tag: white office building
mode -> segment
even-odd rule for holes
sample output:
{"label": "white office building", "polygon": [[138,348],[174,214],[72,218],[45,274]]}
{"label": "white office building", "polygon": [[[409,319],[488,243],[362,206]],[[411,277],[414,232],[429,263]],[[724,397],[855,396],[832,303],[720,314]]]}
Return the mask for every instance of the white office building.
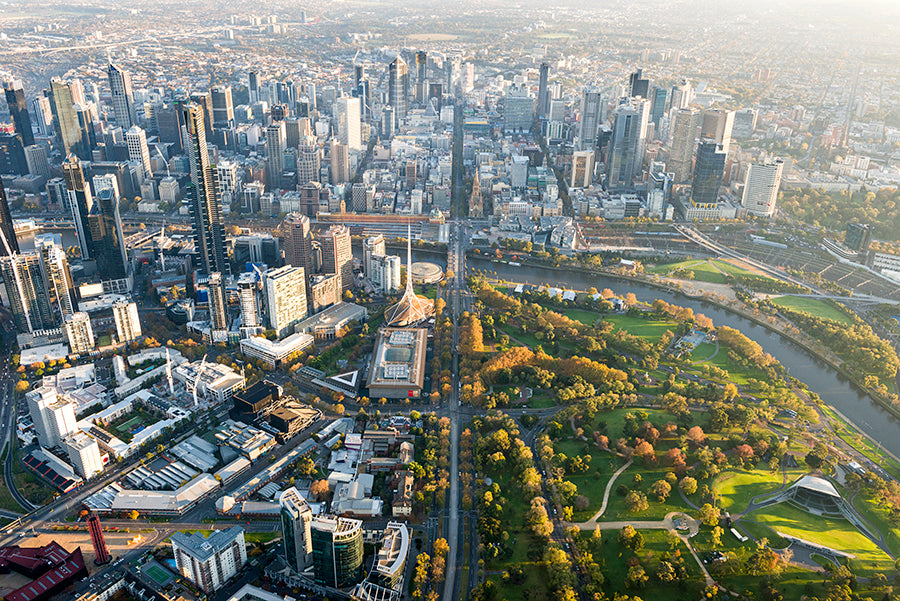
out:
{"label": "white office building", "polygon": [[180,574],[197,585],[206,593],[211,593],[220,589],[247,562],[246,544],[244,538],[244,532],[238,525],[226,530],[215,530],[207,538],[198,532],[188,535],[178,531],[171,537],[171,541],[177,569]]}
{"label": "white office building", "polygon": [[293,326],[304,318],[307,314],[307,304],[305,274],[304,268],[300,267],[285,266],[280,268],[267,270],[263,275],[264,286],[269,326],[276,331],[280,338],[293,332]]}
{"label": "white office building", "polygon": [[765,217],[771,217],[775,212],[778,193],[784,165],[781,159],[763,163],[750,165],[747,175],[742,198],[742,205],[753,215]]}
{"label": "white office building", "polygon": [[141,180],[147,179],[152,177],[152,171],[149,151],[146,138],[146,134],[144,130],[137,126],[133,126],[125,133],[125,138],[129,154],[129,159],[137,163],[140,167]]}
{"label": "white office building", "polygon": [[348,150],[353,151],[358,151],[362,150],[361,136],[361,106],[359,98],[347,97],[342,97],[337,99],[335,106],[335,114],[337,122],[338,136],[340,142],[347,146]]}
{"label": "white office building", "polygon": [[281,493],[280,498],[282,529],[286,563],[293,571],[304,572],[312,563],[313,554],[310,525],[314,515],[308,504],[295,487],[291,487]]}

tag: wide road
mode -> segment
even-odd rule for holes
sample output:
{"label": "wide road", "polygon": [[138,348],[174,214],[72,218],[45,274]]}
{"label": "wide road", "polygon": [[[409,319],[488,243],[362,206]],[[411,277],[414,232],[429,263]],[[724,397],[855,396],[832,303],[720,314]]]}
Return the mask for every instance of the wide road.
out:
{"label": "wide road", "polygon": [[[14,388],[16,380],[15,373],[11,371],[8,361],[4,361],[0,371],[0,401],[2,405],[0,409],[0,447],[7,449],[3,467],[4,475],[4,483],[13,498],[23,510],[29,511],[35,508],[17,489],[13,477],[13,449],[17,441],[17,420],[15,394]],[[18,517],[9,512],[3,512],[3,517]]]}

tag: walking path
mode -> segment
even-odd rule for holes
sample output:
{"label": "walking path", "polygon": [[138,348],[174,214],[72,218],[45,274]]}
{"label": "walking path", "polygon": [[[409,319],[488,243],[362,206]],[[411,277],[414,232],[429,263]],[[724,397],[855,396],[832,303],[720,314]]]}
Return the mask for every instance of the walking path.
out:
{"label": "walking path", "polygon": [[606,486],[601,506],[598,512],[587,521],[584,524],[595,522],[603,515],[606,510],[610,493],[614,483],[619,476],[632,465],[634,459],[630,459],[613,474]]}

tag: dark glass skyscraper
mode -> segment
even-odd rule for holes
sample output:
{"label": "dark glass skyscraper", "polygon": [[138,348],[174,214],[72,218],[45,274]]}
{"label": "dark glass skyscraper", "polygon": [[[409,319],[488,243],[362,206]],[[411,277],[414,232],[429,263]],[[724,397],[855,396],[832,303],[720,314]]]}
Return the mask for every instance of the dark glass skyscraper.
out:
{"label": "dark glass skyscraper", "polygon": [[542,62],[540,66],[540,73],[537,108],[537,114],[539,118],[545,117],[549,114],[550,98],[548,83],[550,64],[546,62]]}
{"label": "dark glass skyscraper", "polygon": [[8,82],[4,85],[6,99],[8,106],[15,128],[16,133],[21,137],[23,146],[29,146],[34,144],[34,139],[31,121],[27,106],[24,90],[20,83],[16,82]]}
{"label": "dark glass skyscraper", "polygon": [[631,97],[641,97],[647,99],[649,95],[649,79],[642,78],[642,69],[638,69],[633,73],[629,75],[629,92]]}
{"label": "dark glass skyscraper", "polygon": [[7,256],[11,253],[19,253],[19,248],[14,229],[14,225],[10,213],[8,201],[3,184],[2,179],[0,179],[0,230],[5,238],[6,243],[0,242],[0,256]]}
{"label": "dark glass skyscraper", "polygon": [[634,181],[641,173],[647,127],[649,116],[649,103],[645,100],[635,100],[630,103],[621,105],[615,112],[612,132],[609,145],[606,170],[607,182],[607,189],[614,191],[625,191],[634,189]]}
{"label": "dark glass skyscraper", "polygon": [[107,280],[121,279],[127,277],[127,257],[121,223],[118,200],[111,189],[105,189],[98,193],[88,218],[93,247],[90,254],[97,264],[98,273],[102,279]]}
{"label": "dark glass skyscraper", "polygon": [[419,103],[424,102],[427,92],[426,88],[427,84],[427,53],[424,51],[417,51],[415,55],[416,81],[415,92],[415,100]]}
{"label": "dark glass skyscraper", "polygon": [[62,165],[69,198],[69,202],[71,206],[82,256],[85,259],[91,258],[91,252],[94,247],[88,218],[93,207],[93,199],[89,185],[86,183],[80,161],[73,153]]}
{"label": "dark glass skyscraper", "polygon": [[362,521],[340,517],[323,516],[314,518],[311,523],[311,535],[313,556],[314,574],[316,582],[337,588],[342,588],[359,582],[363,576],[363,544]]}
{"label": "dark glass skyscraper", "polygon": [[218,183],[217,170],[209,161],[203,110],[199,105],[192,103],[185,106],[183,110],[185,127],[187,135],[185,139],[189,161],[191,178],[186,187],[187,196],[189,201],[196,250],[199,255],[202,268],[207,275],[214,272],[229,273],[230,269],[226,262],[224,243],[225,238],[220,206],[217,195]]}
{"label": "dark glass skyscraper", "polygon": [[725,166],[726,154],[720,145],[713,140],[702,139],[698,145],[692,183],[691,201],[696,204],[708,204],[717,202],[718,193],[722,180]]}

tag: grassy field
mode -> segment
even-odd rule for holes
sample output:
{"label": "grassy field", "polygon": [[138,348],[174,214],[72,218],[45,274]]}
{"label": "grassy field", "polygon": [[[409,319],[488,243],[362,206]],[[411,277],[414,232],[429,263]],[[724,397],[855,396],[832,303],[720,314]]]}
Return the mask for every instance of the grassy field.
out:
{"label": "grassy field", "polygon": [[692,356],[694,361],[702,363],[711,359],[716,352],[716,345],[711,343],[703,342],[696,347],[692,352]]}
{"label": "grassy field", "polygon": [[802,538],[811,542],[856,555],[850,562],[851,569],[862,578],[877,572],[887,573],[893,569],[893,560],[846,520],[828,518],[810,514],[796,507],[782,503],[777,505],[770,506],[749,514],[748,518],[759,522],[781,533]]}
{"label": "grassy field", "polygon": [[579,494],[588,497],[591,502],[587,510],[573,512],[573,522],[580,522],[588,520],[599,510],[607,483],[614,472],[621,467],[623,461],[618,457],[610,453],[601,451],[590,445],[594,448],[585,449],[587,442],[570,440],[559,441],[555,446],[556,451],[563,453],[568,457],[583,456],[587,453],[591,455],[590,469],[585,474],[568,474],[565,479],[576,485]]}
{"label": "grassy field", "polygon": [[780,472],[773,474],[769,471],[758,470],[748,471],[731,471],[720,474],[714,482],[713,487],[714,492],[719,498],[721,508],[732,512],[743,511],[748,505],[752,497],[777,489],[782,483],[782,476]]}
{"label": "grassy field", "polygon": [[853,505],[883,536],[888,547],[895,556],[900,556],[900,529],[891,525],[888,510],[877,503],[875,499],[867,496],[864,497],[864,493],[859,493],[853,499]]}
{"label": "grassy field", "polygon": [[849,325],[853,323],[851,319],[840,311],[827,303],[816,299],[790,296],[779,296],[770,300],[774,305],[809,314],[818,317],[838,322],[842,324]]}
{"label": "grassy field", "polygon": [[592,326],[596,321],[602,317],[599,313],[578,309],[568,309],[563,312],[565,316],[566,316],[573,320],[578,321],[586,325]]}
{"label": "grassy field", "polygon": [[677,325],[675,322],[666,320],[652,320],[624,315],[614,315],[604,317],[604,320],[611,322],[616,330],[622,329],[635,336],[641,337],[651,342],[656,342],[668,330],[675,332]]}

